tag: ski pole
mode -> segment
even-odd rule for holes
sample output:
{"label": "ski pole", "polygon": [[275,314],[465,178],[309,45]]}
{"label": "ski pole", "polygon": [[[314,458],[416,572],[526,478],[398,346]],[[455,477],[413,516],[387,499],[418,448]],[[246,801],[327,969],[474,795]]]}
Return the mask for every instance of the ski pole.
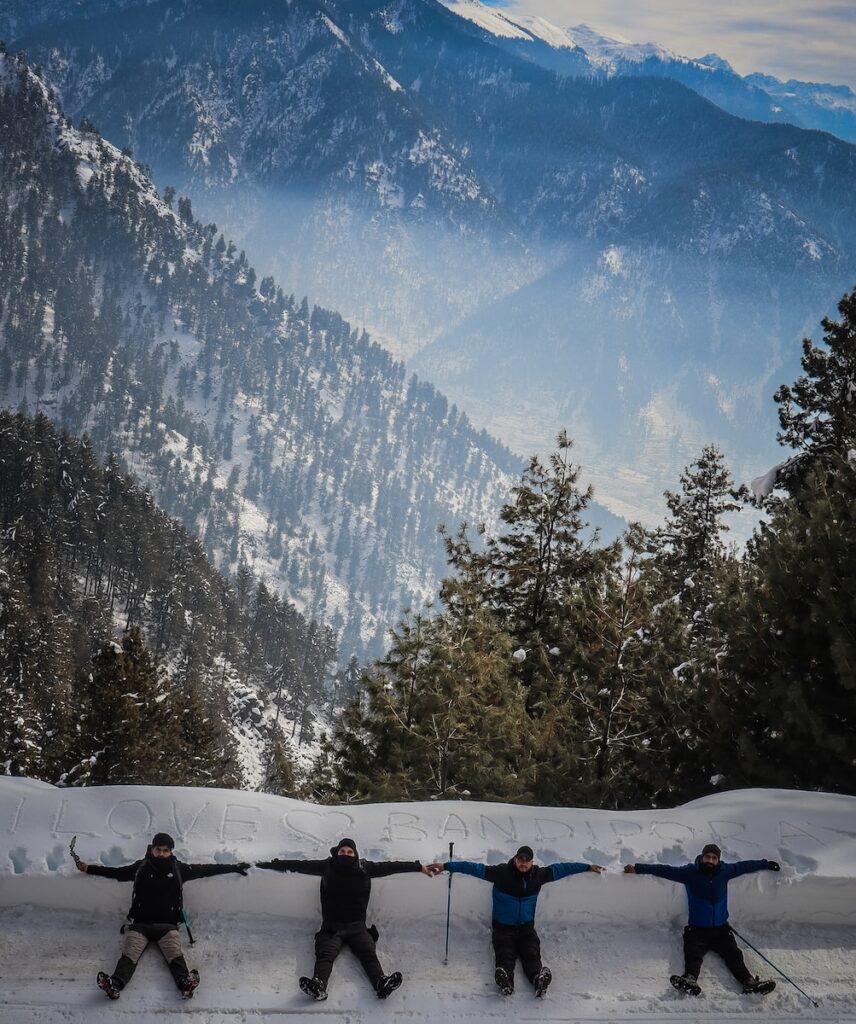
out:
{"label": "ski pole", "polygon": [[[448,962],[450,919],[451,891],[452,883],[452,873],[450,869],[448,883],[447,908],[446,934],[445,945],[445,953],[443,964],[447,966]],[[451,861],[453,857],[453,850],[454,842],[449,842],[449,860]]]}
{"label": "ski pole", "polygon": [[800,993],[811,1002],[814,1007],[819,1007],[820,1003],[816,1001],[809,995],[750,942],[732,926],[730,926],[732,933],[742,941],[776,971]]}
{"label": "ski pole", "polygon": [[190,945],[192,946],[195,942],[190,926],[188,917],[186,912],[183,907],[181,912],[182,918],[186,928]]}

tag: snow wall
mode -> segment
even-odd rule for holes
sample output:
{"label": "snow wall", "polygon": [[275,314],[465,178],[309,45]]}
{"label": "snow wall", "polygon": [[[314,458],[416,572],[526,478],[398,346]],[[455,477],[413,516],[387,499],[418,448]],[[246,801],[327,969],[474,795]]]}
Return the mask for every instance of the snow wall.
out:
{"label": "snow wall", "polygon": [[[589,926],[629,923],[681,925],[686,917],[684,888],[658,879],[622,875],[623,864],[644,861],[678,865],[693,859],[707,841],[721,845],[724,860],[767,858],[780,860],[782,873],[762,872],[737,879],[730,886],[730,908],[735,921],[849,925],[856,917],[856,797],[778,790],[729,791],[672,809],[621,812],[454,801],[329,807],[258,793],[212,789],[126,786],[60,789],[34,780],[3,777],[0,783],[0,906],[29,905],[124,914],[130,901],[130,886],[83,875],[75,869],[67,844],[77,835],[77,853],[85,860],[114,866],[138,859],[156,830],[174,835],[178,857],[188,862],[253,862],[275,858],[322,858],[342,835],[352,837],[366,859],[447,860],[451,841],[456,858],[497,862],[508,859],[522,842],[533,846],[538,863],[568,860],[602,863],[607,873],[576,876],[543,889],[537,914],[541,925],[559,921]],[[215,912],[271,916],[314,923],[318,918],[318,879],[255,869],[246,877],[231,875],[189,883],[184,900],[192,917]],[[370,917],[379,924],[446,919],[447,876],[402,875],[374,881]],[[453,881],[454,917],[486,922],[490,914],[490,885],[459,874]]]}

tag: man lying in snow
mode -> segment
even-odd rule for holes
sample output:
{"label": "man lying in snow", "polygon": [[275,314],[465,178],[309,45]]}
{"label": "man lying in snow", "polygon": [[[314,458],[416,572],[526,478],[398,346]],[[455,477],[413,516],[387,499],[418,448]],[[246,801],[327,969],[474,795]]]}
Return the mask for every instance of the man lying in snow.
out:
{"label": "man lying in snow", "polygon": [[722,958],[733,975],[742,984],[744,993],[767,993],[775,989],[775,980],[763,980],[751,975],[745,964],[742,953],[728,924],[727,885],[730,880],[744,874],[765,870],[779,871],[780,865],[774,861],[764,859],[724,863],[720,861],[721,849],[715,844],[708,844],[692,864],[675,867],[664,865],[626,864],[623,872],[630,874],[647,874],[684,884],[688,898],[689,920],[683,934],[685,966],[683,975],[671,975],[670,982],[675,988],[696,996],[702,994],[697,979],[705,954],[711,949]]}
{"label": "man lying in snow", "polygon": [[194,879],[227,873],[247,874],[248,864],[184,864],[173,856],[174,840],[167,833],[156,833],[143,859],[122,867],[111,867],[88,863],[79,858],[74,858],[78,868],[85,873],[134,883],[131,907],[128,913],[129,925],[122,930],[126,932],[122,953],[111,976],[102,971],[97,974],[97,985],[112,999],[117,999],[133,975],[138,961],[150,942],[156,942],[183,997],[190,999],[199,983],[199,971],[189,969],[182,952],[178,928],[183,916],[183,883]]}
{"label": "man lying in snow", "polygon": [[418,861],[400,861],[372,862],[359,859],[355,842],[345,837],[330,851],[331,856],[323,860],[273,860],[256,864],[259,868],[321,876],[320,892],[322,915],[321,929],[315,935],[315,965],[312,978],[300,977],[299,983],[301,990],[319,1000],[327,998],[327,986],[334,962],[344,945],[348,945],[362,965],[379,998],[384,999],[402,983],[402,974],[397,971],[385,976],[376,953],[377,930],[366,926],[366,917],[371,888],[371,879],[404,872],[421,872],[431,877],[432,872]]}
{"label": "man lying in snow", "polygon": [[492,939],[495,956],[495,982],[505,996],[513,994],[516,959],[520,958],[526,977],[534,987],[536,996],[542,997],[553,978],[550,969],[542,965],[539,939],[534,923],[538,895],[543,885],[576,874],[591,871],[599,874],[604,870],[601,866],[584,863],[565,862],[539,867],[534,865],[534,851],[524,844],[508,862],[496,866],[466,861],[453,861],[429,865],[429,870],[466,873],[493,883],[492,902]]}

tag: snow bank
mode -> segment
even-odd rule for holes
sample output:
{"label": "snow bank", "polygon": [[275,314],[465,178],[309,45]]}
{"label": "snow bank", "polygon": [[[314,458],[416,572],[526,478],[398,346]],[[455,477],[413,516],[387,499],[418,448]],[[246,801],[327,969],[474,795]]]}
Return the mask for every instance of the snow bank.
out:
{"label": "snow bank", "polygon": [[[199,1024],[307,1024],[319,1015],[354,1024],[406,1019],[408,1024],[503,1024],[509,1020],[723,1024],[727,1022],[856,1021],[854,894],[856,803],[853,798],[779,791],[729,792],[675,809],[622,813],[461,802],[325,807],[249,792],[142,787],[60,789],[28,780],[3,778],[0,789],[0,1024],[158,1024],[177,1017]],[[201,971],[202,984],[191,1004],[182,1003],[158,955],[148,952],[119,1003],[109,1003],[93,984],[96,970],[112,969],[122,944],[118,928],[130,901],[130,885],[80,874],[72,865],[67,843],[74,834],[82,858],[117,865],[138,858],[155,829],[174,835],[179,856],[188,860],[261,860],[276,856],[321,857],[343,833],[354,838],[367,858],[445,859],[451,841],[457,856],[501,860],[527,841],[541,862],[580,858],[603,863],[609,872],[576,876],[544,888],[538,910],[544,957],[556,977],[546,1000],[536,1001],[519,970],[515,997],[503,1000],[493,984],[489,929],[490,885],[464,876],[454,876],[449,965],[442,965],[448,876],[401,875],[374,882],[370,916],[382,932],[378,951],[387,970],[402,969],[405,984],[386,1003],[378,1003],[353,957],[345,952],[335,964],[328,1002],[315,1004],[300,993],[295,980],[313,968],[312,937],[318,922],[318,879],[260,871],[190,882],[184,895],[197,940],[187,957]],[[763,872],[731,883],[731,917],[742,932],[824,1004],[818,1011],[782,981],[767,998],[743,996],[716,957],[706,959],[701,978],[706,998],[689,1001],[669,988],[668,975],[682,970],[680,931],[686,915],[682,888],[657,879],[622,876],[622,864],[638,859],[680,864],[711,840],[719,842],[727,859],[768,856],[783,862],[781,875]],[[751,952],[747,958],[753,971],[769,975],[769,969]]]}
{"label": "snow bank", "polygon": [[[683,888],[657,879],[624,877],[622,865],[640,860],[677,865],[693,859],[707,841],[719,843],[725,860],[771,858],[782,862],[781,874],[759,873],[731,882],[731,910],[744,922],[780,921],[833,924],[853,922],[856,909],[856,798],[775,790],[727,792],[673,809],[621,812],[466,802],[440,802],[327,807],[269,795],[227,790],[128,786],[62,789],[26,779],[0,779],[0,904],[125,911],[128,887],[78,874],[67,851],[70,838],[77,834],[77,852],[86,860],[115,865],[138,859],[154,831],[164,830],[175,836],[177,856],[187,861],[256,861],[280,857],[326,858],[330,846],[343,835],[352,836],[366,859],[446,860],[452,841],[456,858],[505,861],[523,841],[533,846],[538,861],[581,860],[605,865],[605,876],[579,876],[545,888],[538,910],[541,923],[574,920],[588,924],[680,922],[686,913]],[[194,883],[186,898],[197,915],[216,910],[310,921],[317,919],[317,879],[253,870],[247,879],[237,875]],[[372,905],[376,917],[391,921],[445,912],[446,881],[407,874],[377,882]],[[454,880],[456,916],[479,922],[488,919],[491,886],[461,875]]]}

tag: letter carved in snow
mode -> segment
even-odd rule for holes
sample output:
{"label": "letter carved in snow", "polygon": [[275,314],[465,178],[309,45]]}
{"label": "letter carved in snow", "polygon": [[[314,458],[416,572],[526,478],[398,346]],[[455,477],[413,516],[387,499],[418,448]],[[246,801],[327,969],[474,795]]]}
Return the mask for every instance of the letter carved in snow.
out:
{"label": "letter carved in snow", "polygon": [[[153,815],[150,807],[144,801],[137,799],[121,800],[111,809],[107,816],[106,823],[108,829],[116,835],[125,838],[133,838],[140,835],[148,835],[152,830]],[[143,809],[140,814],[139,808]]]}
{"label": "letter carved in snow", "polygon": [[388,841],[397,840],[419,841],[427,839],[428,832],[419,826],[420,818],[415,814],[408,812],[392,812],[387,815],[387,822],[384,832],[384,840]]}

